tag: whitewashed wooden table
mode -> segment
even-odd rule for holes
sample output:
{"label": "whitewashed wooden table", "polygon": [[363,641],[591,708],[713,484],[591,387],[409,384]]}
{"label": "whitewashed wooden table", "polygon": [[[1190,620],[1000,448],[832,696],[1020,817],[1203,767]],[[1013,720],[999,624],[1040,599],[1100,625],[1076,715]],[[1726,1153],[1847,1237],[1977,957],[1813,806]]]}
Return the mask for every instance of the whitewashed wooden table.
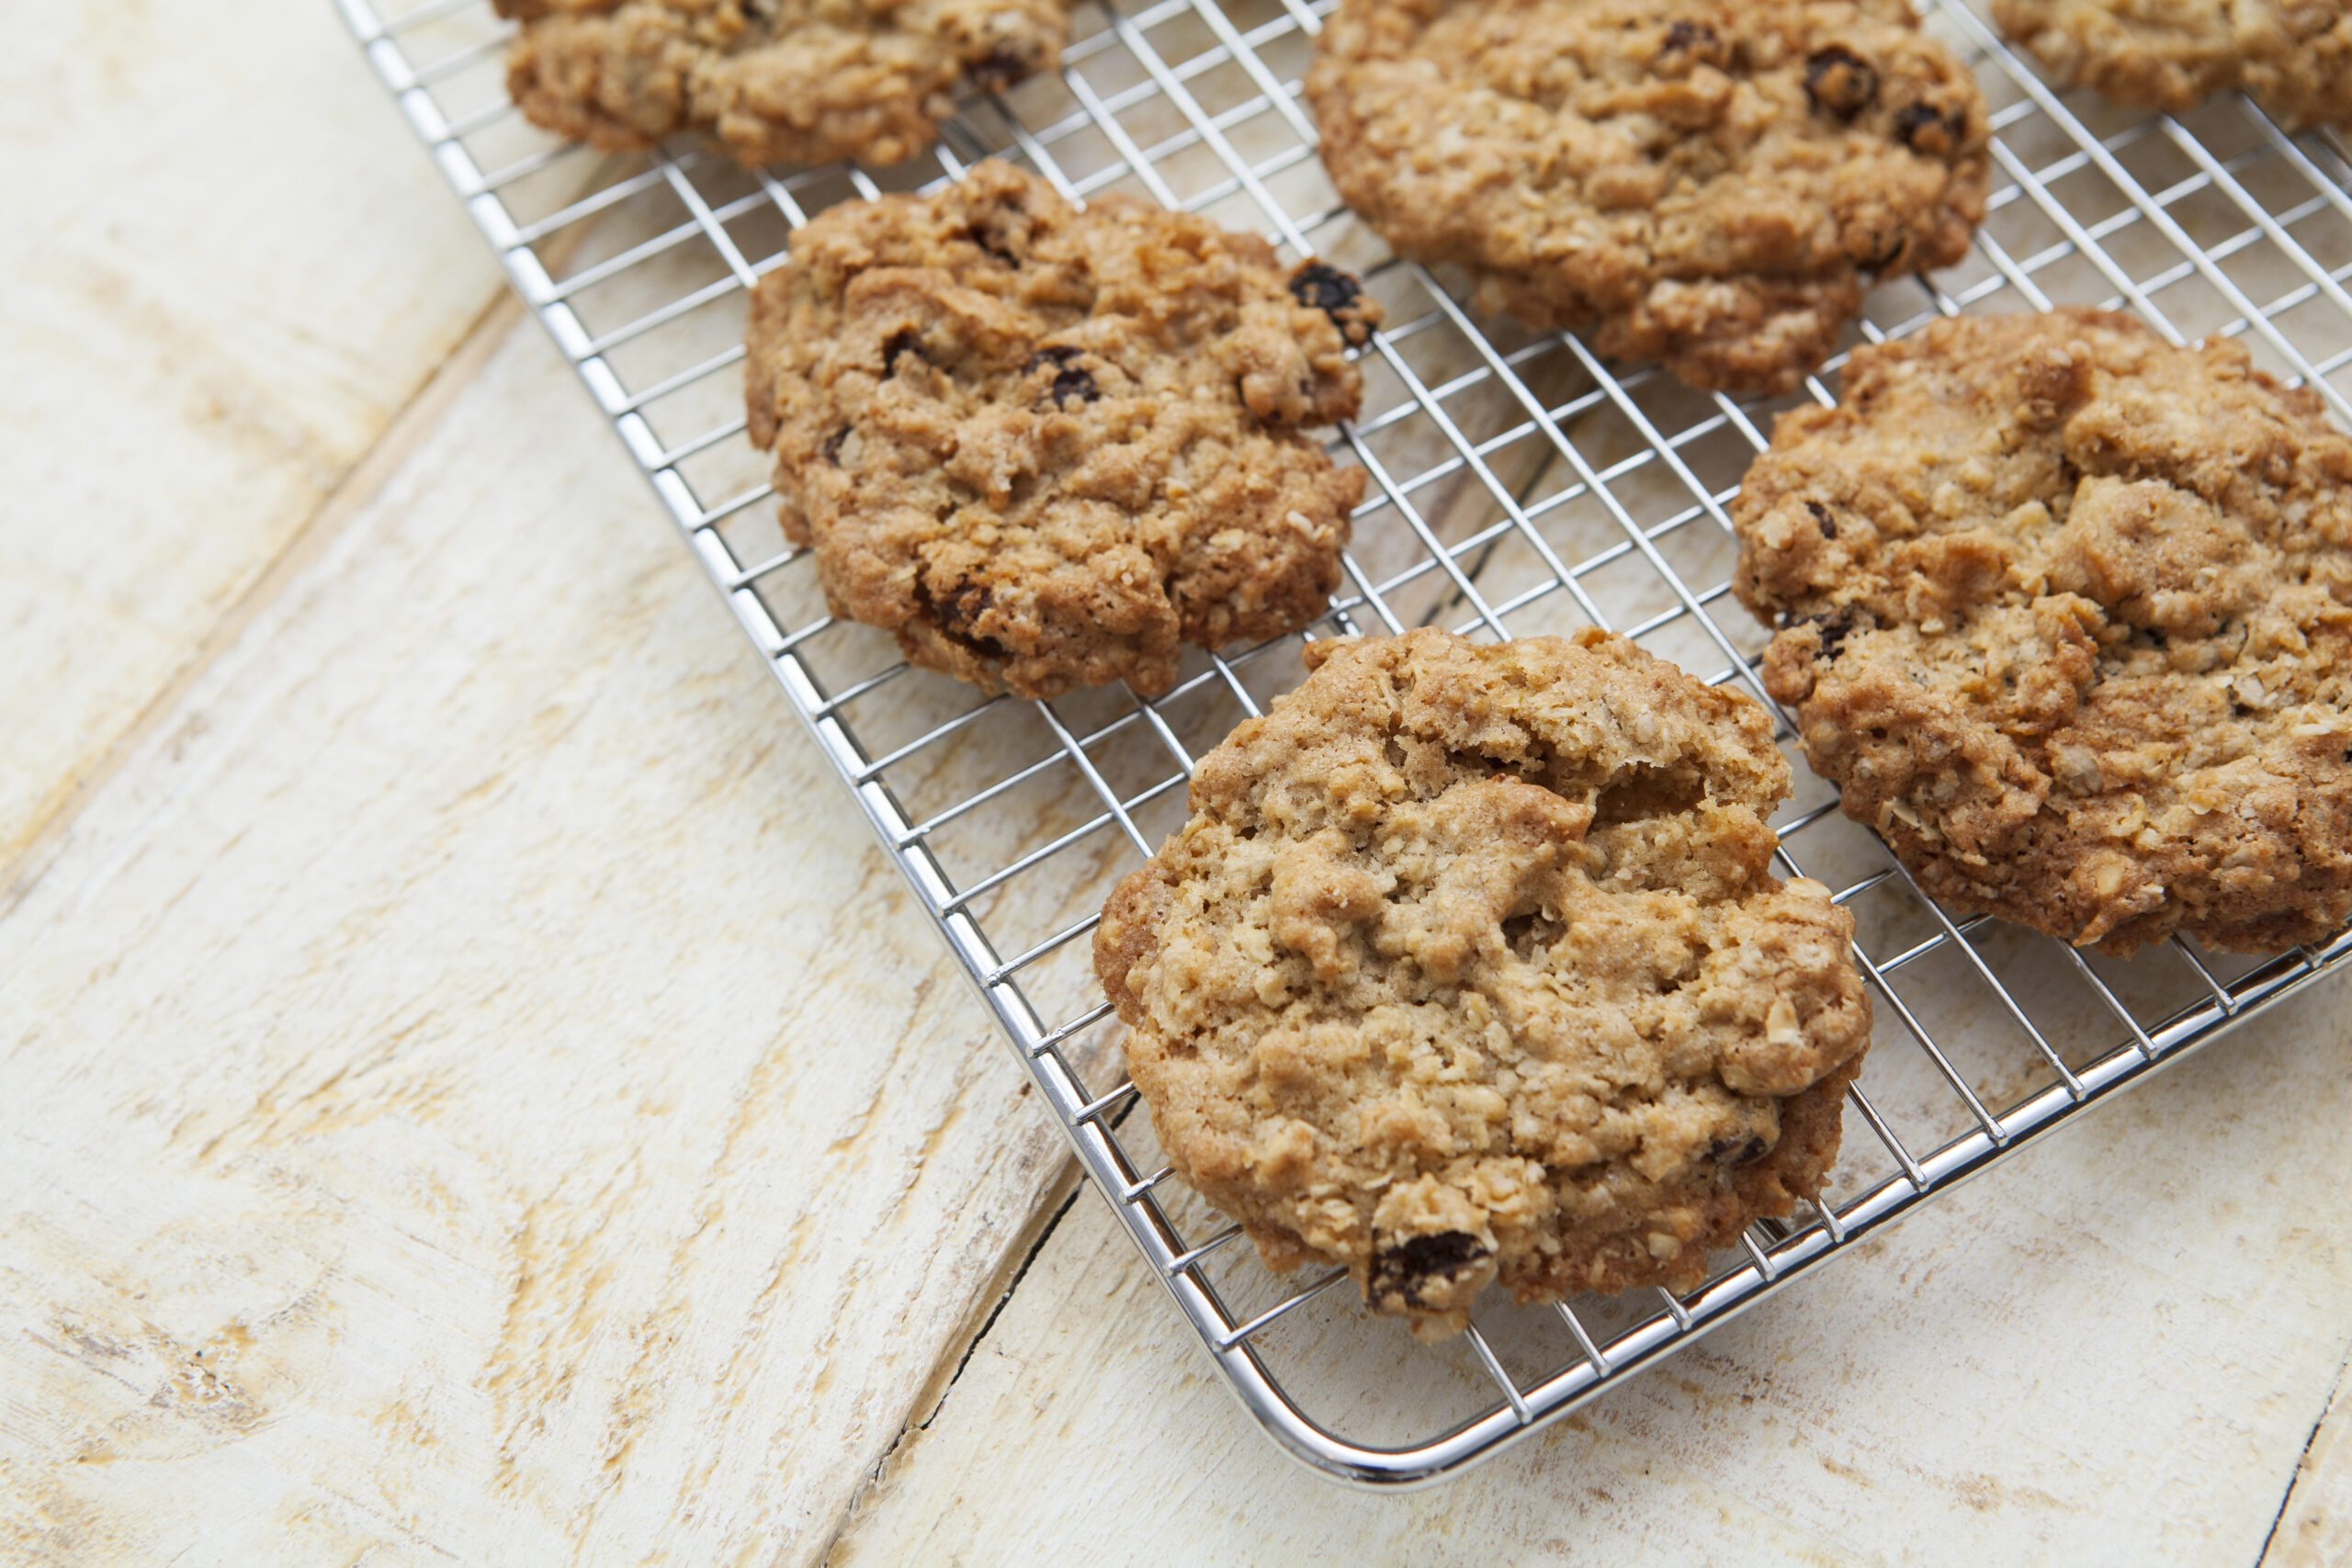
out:
{"label": "whitewashed wooden table", "polygon": [[20,7],[6,79],[5,508],[0,516],[0,1560],[11,1563],[735,1563],[1512,1562],[2334,1563],[2352,1555],[2352,1447],[2329,1412],[2352,1342],[2352,1032],[2337,987],[2312,992],[1494,1463],[1427,1494],[1359,1496],[1294,1471],[1242,1417],[1091,1194],[1072,1192],[1061,1145],[828,772],[722,617],[556,354],[526,320],[322,6],[225,2],[204,9]]}

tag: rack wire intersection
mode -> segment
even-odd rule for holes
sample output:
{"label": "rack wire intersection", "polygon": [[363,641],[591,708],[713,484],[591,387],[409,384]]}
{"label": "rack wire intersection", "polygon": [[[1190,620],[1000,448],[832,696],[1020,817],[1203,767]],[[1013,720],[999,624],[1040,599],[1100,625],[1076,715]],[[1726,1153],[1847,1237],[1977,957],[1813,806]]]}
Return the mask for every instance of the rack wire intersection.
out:
{"label": "rack wire intersection", "polygon": [[[1112,883],[1183,819],[1183,787],[1195,758],[1300,676],[1299,638],[1193,659],[1172,694],[1146,705],[1121,688],[1025,704],[907,670],[882,635],[827,618],[810,562],[783,544],[740,405],[744,290],[784,256],[791,230],[829,203],[933,186],[991,153],[1026,164],[1076,199],[1119,189],[1266,232],[1294,257],[1320,253],[1363,275],[1393,322],[1363,352],[1366,412],[1331,446],[1371,473],[1340,595],[1309,637],[1439,624],[1490,638],[1609,625],[1697,673],[1753,689],[1764,633],[1728,597],[1733,548],[1724,509],[1779,406],[1694,392],[1645,367],[1604,365],[1579,340],[1472,318],[1458,281],[1396,260],[1340,206],[1322,173],[1298,85],[1329,0],[1085,0],[1060,74],[964,102],[933,153],[899,168],[750,173],[687,146],[620,160],[553,141],[514,114],[500,80],[507,29],[483,0],[426,0],[388,17],[368,0],[334,0],[376,72],[653,489],[1009,1038],[1082,1165],[1245,1406],[1290,1454],[1327,1476],[1380,1488],[1433,1483],[1559,1417],[1965,1179],[2178,1058],[2352,956],[2352,934],[2267,962],[2220,958],[2181,940],[2120,964],[1931,903],[1799,761],[1799,793],[1777,819],[1786,864],[1841,889],[1881,1021],[1829,1191],[1810,1213],[1756,1226],[1702,1289],[1516,1309],[1491,1292],[1461,1340],[1429,1350],[1329,1288],[1345,1277],[1278,1278],[1167,1171],[1118,1066],[1114,1027],[1086,963],[1093,914]],[[2352,425],[2352,162],[2333,134],[2288,136],[2234,96],[2174,118],[2052,91],[1961,0],[1928,0],[1926,23],[1970,60],[1995,108],[1995,194],[1973,255],[1950,271],[1880,288],[1849,343],[1897,336],[1939,315],[2090,303],[2133,310],[2174,340],[2239,335],[2273,373],[2313,387]],[[1802,395],[1831,401],[1841,355]]]}

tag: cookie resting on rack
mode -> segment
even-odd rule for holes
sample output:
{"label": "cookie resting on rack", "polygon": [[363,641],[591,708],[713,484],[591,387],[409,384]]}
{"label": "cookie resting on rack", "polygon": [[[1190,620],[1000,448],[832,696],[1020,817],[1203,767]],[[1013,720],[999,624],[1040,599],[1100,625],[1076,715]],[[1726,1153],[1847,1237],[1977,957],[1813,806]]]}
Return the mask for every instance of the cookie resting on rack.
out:
{"label": "cookie resting on rack", "polygon": [[993,90],[1057,66],[1069,25],[1063,0],[913,0],[892,6],[874,0],[493,0],[499,14],[523,23],[507,58],[509,95],[533,123],[608,151],[652,147],[677,131],[699,130],[748,165],[854,158],[877,166],[898,163],[931,146],[959,80]]}
{"label": "cookie resting on rack", "polygon": [[1987,111],[1971,75],[1946,49],[1920,33],[1905,0],[1344,0],[1321,34],[1306,86],[1322,133],[1322,158],[1347,203],[1407,257],[1463,266],[1483,310],[1510,313],[1532,327],[1592,331],[1595,348],[1611,357],[1656,360],[1703,389],[1785,392],[1828,356],[1861,306],[1866,278],[1919,273],[1961,260],[1985,208]]}
{"label": "cookie resting on rack", "polygon": [[1296,631],[1325,613],[1365,474],[1338,467],[1308,432],[1355,413],[1362,384],[1345,349],[1364,340],[1379,311],[1350,276],[1316,262],[1285,272],[1263,239],[1112,196],[1078,209],[1041,180],[989,161],[932,197],[899,197],[834,207],[794,235],[788,263],[762,280],[752,298],[747,390],[752,439],[773,451],[785,534],[814,553],[831,612],[893,632],[909,660],[984,687],[1036,697],[1124,679],[1148,695],[1172,686],[1182,642],[1210,647]]}
{"label": "cookie resting on rack", "polygon": [[2220,949],[2270,953],[2324,936],[2352,914],[2352,445],[2328,423],[2316,392],[2280,387],[2233,341],[2177,348],[2127,315],[2069,311],[1936,321],[1913,337],[1854,353],[1838,407],[1785,413],[1731,510],[1743,549],[1735,587],[1744,603],[1780,629],[1766,653],[1766,687],[1795,714],[1811,766],[1841,787],[1845,813],[1879,829],[1928,895],[2120,956],[2177,931]]}
{"label": "cookie resting on rack", "polygon": [[1995,20],[2062,83],[2090,86],[2128,104],[2179,113],[2214,93],[2241,88],[2288,130],[2316,123],[2352,124],[2352,14],[2337,0],[1992,0]]}
{"label": "cookie resting on rack", "polygon": [[1392,638],[1310,644],[1311,678],[1205,757],[1192,780],[1192,820],[1110,897],[1095,937],[1095,970],[1128,1029],[1125,1061],[1174,1171],[1248,1232],[1275,1269],[1315,1258],[1348,1267],[1369,1303],[1431,1340],[1461,1331],[1477,1292],[1497,1280],[1523,1302],[1653,1285],[1687,1291],[1750,1223],[1816,1195],[1838,1148],[1842,1097],[1866,1050],[1871,1010],[1849,954],[1853,920],[1820,883],[1768,874],[1777,839],[1764,820],[1790,786],[1765,710],[1600,632],[1487,647],[1429,628]]}

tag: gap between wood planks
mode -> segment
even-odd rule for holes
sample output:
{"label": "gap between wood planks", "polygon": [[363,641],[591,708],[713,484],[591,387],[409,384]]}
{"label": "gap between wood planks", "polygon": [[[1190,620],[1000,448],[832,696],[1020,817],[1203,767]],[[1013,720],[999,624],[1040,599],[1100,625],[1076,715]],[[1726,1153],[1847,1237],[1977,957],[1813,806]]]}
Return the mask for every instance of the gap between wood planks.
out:
{"label": "gap between wood planks", "polygon": [[[1074,1155],[1065,1158],[1056,1179],[1025,1225],[1008,1247],[989,1288],[974,1294],[971,1307],[955,1332],[945,1337],[931,1378],[913,1400],[899,1433],[844,1506],[813,1561],[821,1568],[829,1562],[841,1537],[909,1445],[933,1424],[953,1389],[1088,1184]],[[1142,1101],[1132,1098],[1112,1119],[1114,1128],[1122,1127]]]}
{"label": "gap between wood planks", "polygon": [[[975,1295],[973,1307],[957,1329],[944,1340],[939,1364],[910,1406],[909,1419],[860,1492],[860,1496],[876,1483],[910,1434],[928,1429],[961,1375],[1087,1184],[1074,1155],[1065,1157],[1060,1171],[1022,1232],[1014,1237],[988,1289]],[[1142,1102],[1136,1095],[1109,1119],[1113,1129],[1119,1132]],[[834,1538],[854,1510],[856,1497],[836,1526]],[[982,1303],[989,1303],[984,1319],[973,1326]]]}
{"label": "gap between wood planks", "polygon": [[266,607],[273,604],[362,512],[431,433],[523,317],[522,302],[503,285],[474,317],[458,343],[396,411],[381,434],[290,535],[209,629],[170,678],[114,738],[97,761],[0,872],[0,919],[14,909],[37,884],[74,822],[132,755],[173,716],[188,693]]}
{"label": "gap between wood planks", "polygon": [[1019,1287],[1087,1186],[1075,1156],[1066,1156],[1054,1183],[1006,1251],[987,1288],[975,1293],[963,1321],[944,1338],[932,1375],[913,1400],[899,1432],[846,1502],[812,1562],[827,1564],[842,1535],[912,1438],[927,1430]]}
{"label": "gap between wood planks", "polygon": [[877,1481],[909,1435],[928,1429],[955,1385],[1070,1210],[1086,1183],[1074,1157],[1066,1156],[1054,1182],[1004,1254],[987,1288],[975,1294],[964,1320],[944,1339],[932,1375],[909,1406],[909,1417],[897,1439],[874,1468],[868,1485]]}
{"label": "gap between wood planks", "polygon": [[[2311,1479],[2310,1466],[2312,1449],[2334,1417],[2339,1414],[2339,1402],[2344,1392],[2346,1370],[2352,1369],[2352,1352],[2348,1352],[2345,1361],[2341,1361],[2327,1397],[2305,1438],[2305,1442],[2256,1559],[2256,1568],[2263,1568],[2273,1561],[2278,1529],[2292,1507],[2298,1489],[2306,1479]],[[2286,1546],[2290,1551],[2297,1543],[2290,1541]]]}

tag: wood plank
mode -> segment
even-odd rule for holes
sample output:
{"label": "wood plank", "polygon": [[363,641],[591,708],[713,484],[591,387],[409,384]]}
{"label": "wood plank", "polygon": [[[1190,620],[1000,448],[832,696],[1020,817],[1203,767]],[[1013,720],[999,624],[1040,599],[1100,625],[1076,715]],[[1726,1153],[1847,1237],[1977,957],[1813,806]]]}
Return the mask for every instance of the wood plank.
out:
{"label": "wood plank", "polygon": [[[2255,1560],[2352,1335],[2340,1306],[2352,1278],[2352,1220],[2333,1199],[2352,1171],[2341,1131],[2352,1108],[2352,1031],[2336,986],[2306,997],[1946,1200],[1521,1448],[1435,1491],[1383,1498],[1345,1493],[1281,1462],[1227,1393],[1097,1200],[1082,1194],[925,1429],[908,1435],[828,1560],[831,1565],[1069,1559],[1101,1562],[2241,1562]],[[1315,1304],[1283,1352],[1307,1362],[1327,1340],[1368,1403],[1491,1399],[1468,1352],[1417,1354],[1400,1333],[1352,1350],[1354,1308]]]}
{"label": "wood plank", "polygon": [[0,135],[0,179],[12,193],[12,221],[0,228],[0,352],[12,369],[0,387],[0,461],[11,477],[10,504],[0,519],[0,732],[8,735],[8,765],[0,771],[0,875],[179,671],[497,294],[495,265],[358,56],[330,6],[242,2],[145,11],[32,6],[21,14],[0,79],[11,134]]}
{"label": "wood plank", "polygon": [[892,870],[541,334],[525,326],[386,489],[192,685],[183,706],[96,793],[0,931],[0,1131],[10,1176],[0,1224],[0,1557],[14,1562],[809,1561],[998,1283],[1064,1167],[1063,1148]]}

